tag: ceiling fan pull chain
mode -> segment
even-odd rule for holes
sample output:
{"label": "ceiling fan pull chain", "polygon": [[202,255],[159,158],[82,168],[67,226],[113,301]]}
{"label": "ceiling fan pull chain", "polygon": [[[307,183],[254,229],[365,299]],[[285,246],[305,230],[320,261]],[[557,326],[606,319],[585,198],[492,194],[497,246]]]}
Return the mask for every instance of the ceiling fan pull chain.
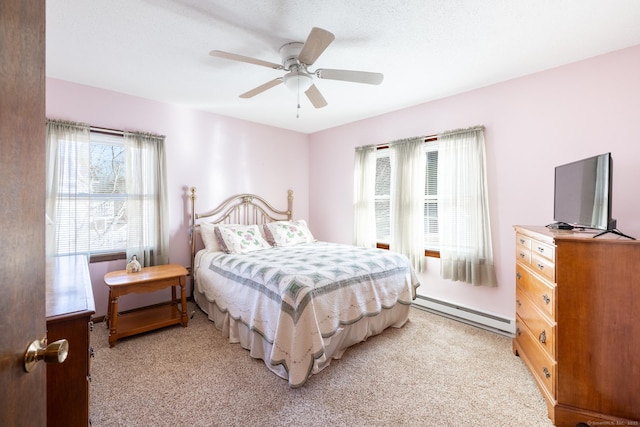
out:
{"label": "ceiling fan pull chain", "polygon": [[297,107],[296,116],[297,120],[299,118],[300,104],[300,85],[299,78],[296,80],[298,81],[297,88]]}

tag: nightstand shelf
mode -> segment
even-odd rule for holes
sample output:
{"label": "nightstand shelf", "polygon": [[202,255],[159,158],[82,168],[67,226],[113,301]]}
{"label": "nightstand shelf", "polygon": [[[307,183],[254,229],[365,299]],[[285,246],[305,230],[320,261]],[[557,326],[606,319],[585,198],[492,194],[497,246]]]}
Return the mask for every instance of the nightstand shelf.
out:
{"label": "nightstand shelf", "polygon": [[171,325],[181,324],[182,313],[175,304],[169,303],[165,304],[137,309],[124,313],[118,314],[118,327],[117,338],[121,338],[142,333]]}

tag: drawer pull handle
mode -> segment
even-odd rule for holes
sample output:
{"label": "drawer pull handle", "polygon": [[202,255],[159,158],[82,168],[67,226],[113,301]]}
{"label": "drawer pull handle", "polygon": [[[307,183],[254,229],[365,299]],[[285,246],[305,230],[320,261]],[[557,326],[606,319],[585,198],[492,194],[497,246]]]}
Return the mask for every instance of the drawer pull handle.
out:
{"label": "drawer pull handle", "polygon": [[551,375],[550,374],[549,370],[545,367],[544,369],[543,367],[543,372],[545,376],[545,378],[549,379]]}
{"label": "drawer pull handle", "polygon": [[518,239],[520,240],[520,244],[524,244],[525,242],[525,240],[521,238],[522,239]]}
{"label": "drawer pull handle", "polygon": [[518,271],[516,274],[517,281],[518,280],[522,279],[521,278],[521,275]]}
{"label": "drawer pull handle", "polygon": [[89,350],[89,354],[90,358],[95,358],[95,352],[92,346],[91,348],[90,346]]}
{"label": "drawer pull handle", "polygon": [[519,327],[517,329],[516,327],[516,332],[517,336],[520,336],[521,335],[521,331]]}
{"label": "drawer pull handle", "polygon": [[544,330],[543,329],[539,336],[539,340],[542,344],[546,344],[546,331]]}
{"label": "drawer pull handle", "polygon": [[548,304],[550,303],[550,299],[547,294],[544,294],[542,297],[545,303]]}
{"label": "drawer pull handle", "polygon": [[544,253],[544,248],[542,247],[538,247],[538,251],[541,253]]}
{"label": "drawer pull handle", "polygon": [[525,256],[526,255],[522,252],[519,253],[519,254],[521,258],[524,258]]}
{"label": "drawer pull handle", "polygon": [[91,332],[93,331],[93,327],[94,325],[93,321],[90,321],[89,324],[89,331]]}
{"label": "drawer pull handle", "polygon": [[541,272],[544,268],[544,265],[543,265],[539,263],[537,265],[540,271],[541,269]]}
{"label": "drawer pull handle", "polygon": [[516,301],[518,307],[521,307],[522,305],[520,300],[518,298]]}

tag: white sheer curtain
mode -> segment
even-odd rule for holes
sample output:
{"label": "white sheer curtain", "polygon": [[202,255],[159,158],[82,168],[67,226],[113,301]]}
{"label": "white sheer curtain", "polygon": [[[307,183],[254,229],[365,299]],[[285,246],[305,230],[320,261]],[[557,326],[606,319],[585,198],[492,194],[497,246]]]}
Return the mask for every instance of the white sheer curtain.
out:
{"label": "white sheer curtain", "polygon": [[[90,126],[85,124],[58,120],[46,120],[46,255],[51,256],[61,253],[89,253],[89,240],[85,237],[88,232],[77,225],[85,223],[89,210],[89,201],[86,196],[78,197],[79,193],[88,193],[90,182],[89,146],[90,138]],[[58,239],[59,233],[65,233],[65,239]],[[64,218],[58,215],[60,211],[65,212]]]}
{"label": "white sheer curtain", "polygon": [[376,161],[376,147],[372,145],[356,148],[355,156],[354,175],[354,231],[353,242],[355,246],[372,247],[376,247],[375,197]]}
{"label": "white sheer curtain", "polygon": [[490,224],[488,193],[487,189],[485,149],[483,127],[447,132],[438,136],[439,146],[438,173],[438,213],[440,233],[440,250],[441,276],[446,279],[470,283],[477,285],[496,286],[497,282],[494,268]]}
{"label": "white sheer curtain", "polygon": [[127,260],[135,254],[142,267],[154,265],[167,264],[169,260],[168,247],[169,239],[165,149],[164,136],[142,133],[124,132],[124,138],[127,155],[127,200],[128,228]]}
{"label": "white sheer curtain", "polygon": [[[91,204],[93,188],[91,169],[91,129],[89,125],[59,120],[47,120],[46,125],[47,162],[46,167],[47,186],[46,191],[46,255],[84,253],[89,254],[91,250],[91,223],[92,211]],[[127,227],[127,259],[135,253],[143,266],[168,263],[168,217],[164,141],[164,136],[125,132],[127,199],[126,207]]]}
{"label": "white sheer curtain", "polygon": [[391,201],[390,205],[391,213],[391,231],[390,250],[400,253],[408,257],[416,271],[422,271],[424,263],[424,207],[426,156],[423,150],[425,138],[420,137],[395,141],[390,144],[391,170],[391,189],[390,193]]}

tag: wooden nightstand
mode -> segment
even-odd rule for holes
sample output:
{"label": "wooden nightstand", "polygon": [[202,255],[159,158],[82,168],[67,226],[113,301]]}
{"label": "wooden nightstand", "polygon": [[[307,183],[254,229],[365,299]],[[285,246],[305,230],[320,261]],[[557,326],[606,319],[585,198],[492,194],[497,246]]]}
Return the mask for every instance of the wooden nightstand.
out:
{"label": "wooden nightstand", "polygon": [[[109,344],[112,348],[118,339],[171,325],[180,324],[186,328],[188,324],[188,320],[185,289],[187,270],[181,265],[170,264],[143,268],[141,271],[134,273],[127,273],[125,269],[108,273],[104,277],[104,282],[109,288],[109,301],[107,317],[109,331]],[[171,286],[171,301],[167,304],[145,307],[123,314],[118,314],[118,298],[123,295],[134,293],[144,293],[157,291]],[[176,297],[176,287],[180,288],[180,302]]]}

